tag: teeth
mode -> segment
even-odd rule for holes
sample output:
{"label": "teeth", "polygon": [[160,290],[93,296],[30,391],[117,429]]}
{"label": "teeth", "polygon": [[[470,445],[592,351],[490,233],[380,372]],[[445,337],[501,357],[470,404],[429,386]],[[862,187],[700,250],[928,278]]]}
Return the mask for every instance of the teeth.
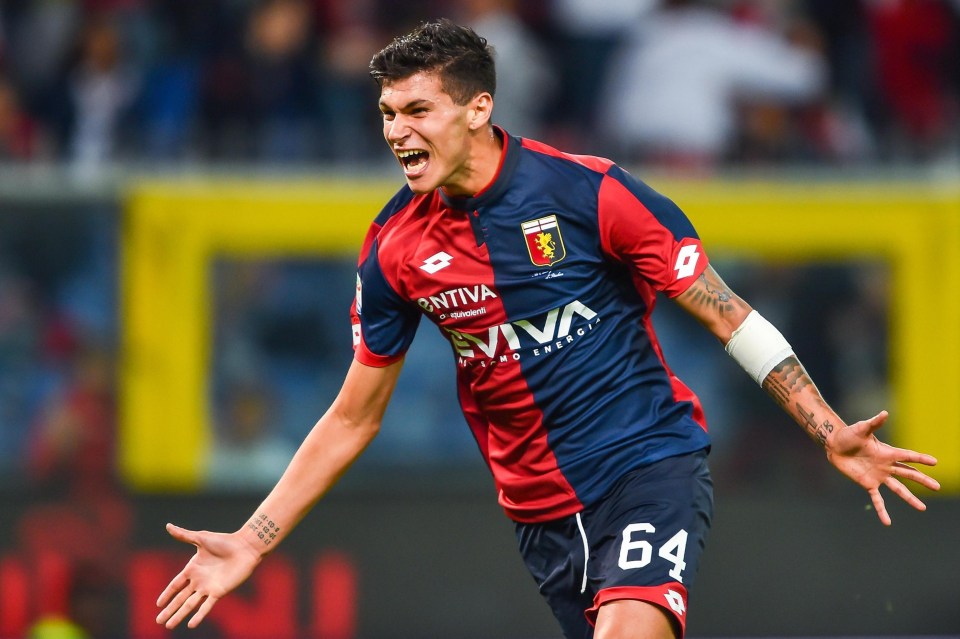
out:
{"label": "teeth", "polygon": [[399,158],[405,158],[410,157],[417,154],[422,153],[422,151],[416,150],[401,150],[397,152]]}

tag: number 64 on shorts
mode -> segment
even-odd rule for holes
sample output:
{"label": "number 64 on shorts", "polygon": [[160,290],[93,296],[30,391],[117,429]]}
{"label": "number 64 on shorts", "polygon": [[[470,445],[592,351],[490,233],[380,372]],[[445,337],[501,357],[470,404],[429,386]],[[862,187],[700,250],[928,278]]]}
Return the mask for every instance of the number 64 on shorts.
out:
{"label": "number 64 on shorts", "polygon": [[[618,564],[622,570],[631,570],[644,568],[650,564],[652,559],[653,545],[643,537],[656,532],[655,526],[648,523],[633,523],[625,527],[623,531]],[[657,555],[674,565],[668,574],[679,583],[683,583],[682,573],[686,566],[684,559],[688,535],[687,530],[681,529],[657,549]]]}

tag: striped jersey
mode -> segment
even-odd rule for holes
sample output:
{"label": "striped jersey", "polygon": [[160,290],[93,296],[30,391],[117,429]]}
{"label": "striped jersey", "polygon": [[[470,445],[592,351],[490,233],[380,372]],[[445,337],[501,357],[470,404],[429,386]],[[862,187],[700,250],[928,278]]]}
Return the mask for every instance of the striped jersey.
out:
{"label": "striped jersey", "polygon": [[364,365],[386,366],[403,358],[423,315],[436,324],[450,345],[456,368],[459,400],[467,422],[492,473],[502,507],[517,522],[540,522],[570,515],[600,499],[621,475],[645,464],[710,446],[699,399],[667,367],[650,319],[658,291],[672,298],[686,290],[709,263],[693,226],[676,205],[607,159],[563,153],[537,141],[514,137],[497,128],[504,146],[495,179],[473,197],[450,197],[441,190],[416,195],[405,185],[386,205],[371,227],[361,252],[353,313],[355,358]]}

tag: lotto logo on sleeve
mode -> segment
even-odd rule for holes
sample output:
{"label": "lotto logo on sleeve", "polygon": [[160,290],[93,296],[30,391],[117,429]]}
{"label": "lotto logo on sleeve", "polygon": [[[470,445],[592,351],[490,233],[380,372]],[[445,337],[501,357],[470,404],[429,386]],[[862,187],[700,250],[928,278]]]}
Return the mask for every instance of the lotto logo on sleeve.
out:
{"label": "lotto logo on sleeve", "polygon": [[689,244],[682,247],[677,254],[677,259],[673,269],[677,272],[676,279],[682,279],[691,276],[696,272],[697,265],[701,255],[696,244]]}

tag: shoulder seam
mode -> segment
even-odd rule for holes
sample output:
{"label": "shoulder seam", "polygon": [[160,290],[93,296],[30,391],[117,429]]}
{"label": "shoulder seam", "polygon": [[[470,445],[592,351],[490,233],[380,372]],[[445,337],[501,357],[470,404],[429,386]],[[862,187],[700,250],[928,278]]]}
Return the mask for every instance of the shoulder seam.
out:
{"label": "shoulder seam", "polygon": [[415,199],[416,195],[407,185],[403,185],[384,206],[373,221],[382,228],[391,217],[405,208]]}
{"label": "shoulder seam", "polygon": [[521,149],[577,165],[601,175],[605,175],[617,164],[609,159],[598,156],[579,154],[574,154],[561,151],[544,143],[526,138],[521,138]]}

